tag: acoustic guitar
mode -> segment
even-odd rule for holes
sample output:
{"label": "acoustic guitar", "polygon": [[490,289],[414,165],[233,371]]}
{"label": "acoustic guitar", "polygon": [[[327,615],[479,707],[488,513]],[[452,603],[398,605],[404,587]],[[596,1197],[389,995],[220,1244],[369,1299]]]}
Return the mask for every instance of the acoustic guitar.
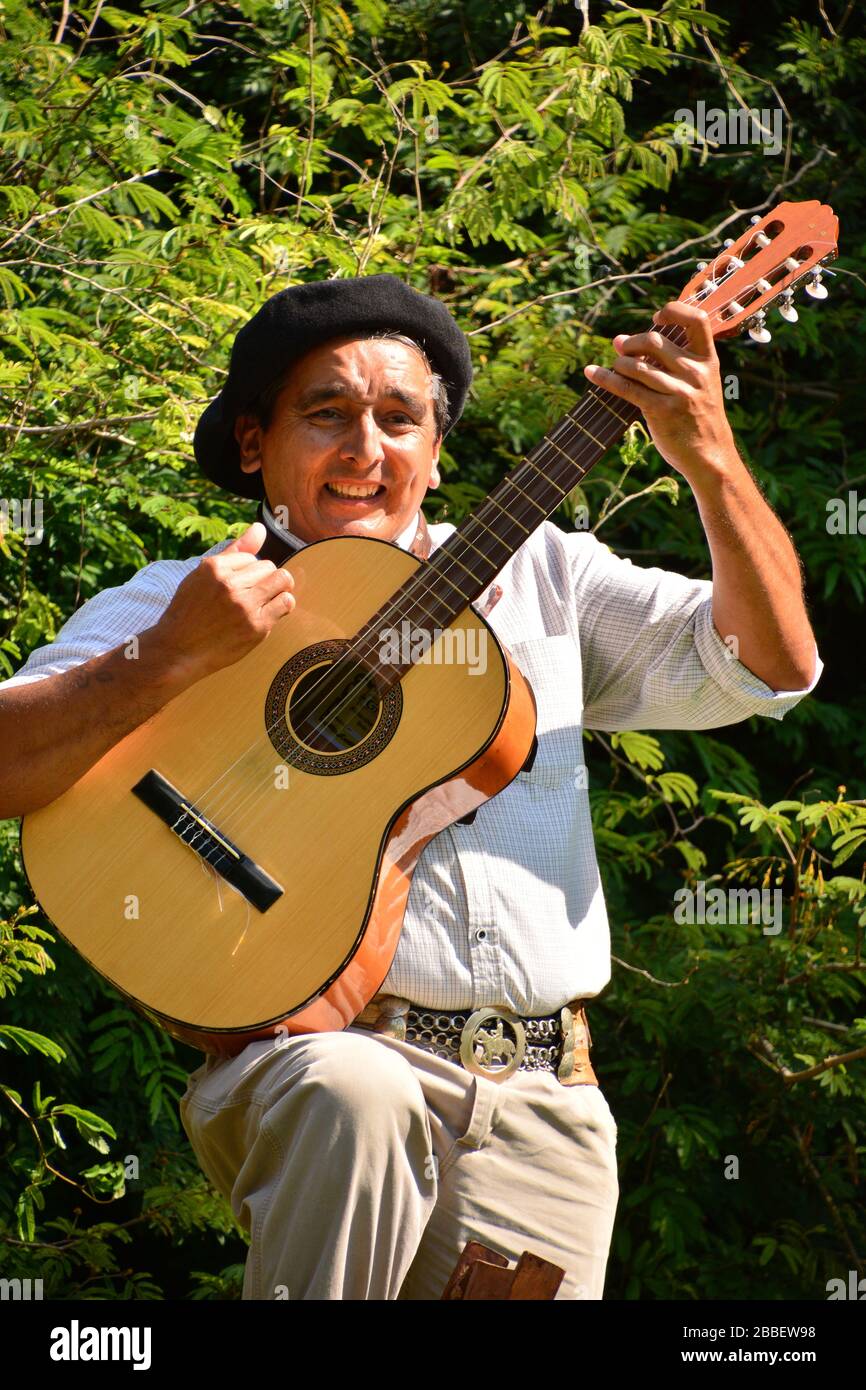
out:
{"label": "acoustic guitar", "polygon": [[[383,541],[342,536],[310,544],[289,559],[298,607],[243,659],[198,681],[116,745],[52,803],[23,817],[22,856],[33,894],[60,934],[135,1007],[177,1037],[216,1055],[234,1055],[255,1038],[346,1028],[377,992],[394,958],[416,861],[427,842],[507,787],[527,761],[535,735],[535,702],[526,679],[474,605],[508,560],[637,418],[639,410],[604,390],[591,388],[425,562]],[[679,298],[705,308],[717,339],[748,329],[754,339],[767,340],[766,307],[779,299],[781,315],[793,320],[792,287],[810,272],[810,295],[824,298],[821,265],[836,255],[838,223],[830,208],[815,201],[780,204],[694,274]],[[459,651],[485,650],[486,666],[441,657],[444,643]],[[411,636],[383,652],[382,631]],[[666,335],[684,344],[682,329],[665,328]]]}

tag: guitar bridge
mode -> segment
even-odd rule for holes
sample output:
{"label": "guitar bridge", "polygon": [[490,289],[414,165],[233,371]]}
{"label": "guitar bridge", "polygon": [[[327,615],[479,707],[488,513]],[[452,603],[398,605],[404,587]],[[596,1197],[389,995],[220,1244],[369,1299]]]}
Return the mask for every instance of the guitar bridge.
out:
{"label": "guitar bridge", "polygon": [[166,779],[152,768],[133,788],[132,792],[185,844],[203,860],[215,868],[220,875],[262,913],[283,895],[283,888],[231,841]]}

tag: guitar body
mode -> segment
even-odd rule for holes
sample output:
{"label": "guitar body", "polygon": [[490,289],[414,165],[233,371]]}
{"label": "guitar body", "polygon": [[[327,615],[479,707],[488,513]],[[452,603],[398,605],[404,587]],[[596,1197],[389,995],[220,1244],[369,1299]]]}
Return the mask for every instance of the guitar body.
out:
{"label": "guitar body", "polygon": [[[296,608],[246,658],[197,682],[118,744],[55,801],[23,818],[21,841],[25,868],[35,896],[58,931],[135,1006],[175,1036],[213,1054],[234,1055],[255,1038],[345,1028],[377,992],[393,961],[417,857],[430,839],[504,788],[524,765],[536,731],[533,692],[485,621],[468,606],[392,689],[352,713],[332,744],[308,741],[293,703],[423,563],[393,544],[342,536],[309,545],[288,561],[295,581]],[[216,869],[216,862],[238,875],[235,887]],[[177,796],[176,816],[165,798]]]}

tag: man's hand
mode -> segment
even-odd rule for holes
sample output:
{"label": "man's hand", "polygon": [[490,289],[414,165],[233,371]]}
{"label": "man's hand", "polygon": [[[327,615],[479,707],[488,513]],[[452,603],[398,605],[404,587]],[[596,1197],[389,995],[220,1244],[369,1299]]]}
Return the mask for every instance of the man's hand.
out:
{"label": "man's hand", "polygon": [[262,523],[254,523],[218,555],[205,558],[180,585],[159,622],[139,632],[139,646],[133,660],[126,640],[115,648],[57,674],[0,693],[0,812],[0,819],[23,816],[52,802],[81,777],[111,748],[202,677],[236,661],[264,639],[277,622],[295,607],[292,575],[270,562],[255,560],[267,534]]}
{"label": "man's hand", "polygon": [[611,370],[589,364],[584,370],[589,380],[641,409],[655,446],[666,462],[684,476],[695,496],[712,556],[713,576],[712,612],[715,629],[740,661],[775,691],[800,690],[812,681],[816,670],[816,649],[803,598],[801,573],[797,554],[786,531],[761,494],[739,454],[725,412],[718,359],[707,313],[675,300],[654,315],[657,326],[676,325],[685,331],[686,345],[679,346],[655,331],[612,339],[619,354]]}
{"label": "man's hand", "polygon": [[641,409],[656,448],[669,465],[678,470],[691,482],[698,479],[703,468],[720,466],[737,459],[736,445],[725,413],[719,363],[708,315],[700,309],[674,300],[658,311],[653,320],[657,326],[676,325],[685,331],[687,346],[679,346],[656,330],[631,336],[617,335],[612,341],[619,355],[610,370],[592,364],[584,369],[589,380]]}
{"label": "man's hand", "polygon": [[219,554],[205,558],[181,583],[167,609],[152,632],[173,661],[189,667],[199,678],[238,661],[267,636],[274,625],[295,607],[292,574],[270,561],[255,559],[268,533],[262,523],[256,521]]}

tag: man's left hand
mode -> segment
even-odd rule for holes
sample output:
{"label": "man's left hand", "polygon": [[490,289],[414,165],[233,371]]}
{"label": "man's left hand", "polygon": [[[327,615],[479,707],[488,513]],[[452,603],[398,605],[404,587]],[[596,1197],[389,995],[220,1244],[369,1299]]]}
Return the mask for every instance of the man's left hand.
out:
{"label": "man's left hand", "polygon": [[640,408],[654,443],[663,458],[690,481],[697,481],[703,472],[724,466],[738,459],[735,442],[725,412],[719,363],[708,315],[701,309],[674,300],[655,313],[653,321],[657,326],[676,325],[683,329],[688,343],[681,347],[656,330],[630,336],[618,335],[612,341],[619,355],[610,370],[594,364],[583,369],[590,381]]}

